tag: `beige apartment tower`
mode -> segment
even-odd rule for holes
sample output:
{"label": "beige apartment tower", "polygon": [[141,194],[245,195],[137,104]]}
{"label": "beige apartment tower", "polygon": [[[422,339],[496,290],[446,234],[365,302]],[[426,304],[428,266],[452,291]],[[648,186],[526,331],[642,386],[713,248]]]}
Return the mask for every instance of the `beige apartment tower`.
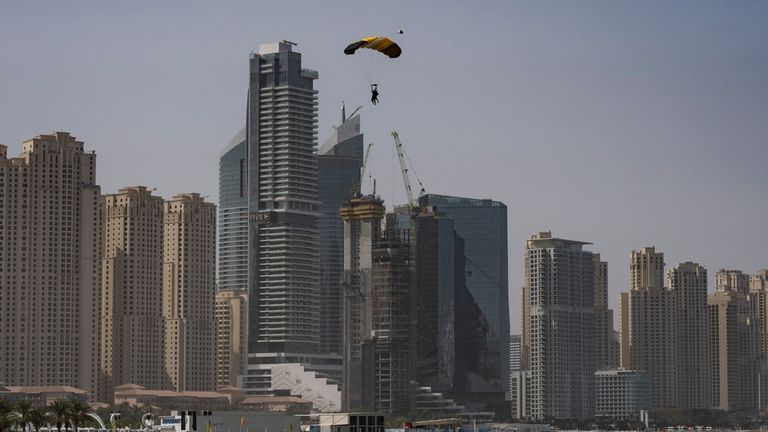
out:
{"label": "beige apartment tower", "polygon": [[216,389],[227,387],[237,387],[237,376],[246,374],[247,360],[247,313],[248,309],[247,302],[247,293],[243,290],[231,289],[217,292],[215,309],[216,329]]}
{"label": "beige apartment tower", "polygon": [[749,292],[755,317],[757,320],[759,344],[759,358],[758,369],[760,381],[760,389],[757,402],[760,411],[768,407],[768,269],[762,269],[755,274],[749,276]]}
{"label": "beige apartment tower", "polygon": [[712,388],[711,401],[712,408],[724,410],[756,410],[760,403],[759,373],[760,345],[760,328],[753,302],[749,294],[744,292],[744,281],[747,280],[740,271],[722,270],[716,276],[716,292],[708,297],[710,320],[711,353],[710,357],[712,374],[711,384]]}
{"label": "beige apartment tower", "polygon": [[162,301],[165,335],[164,346],[165,372],[172,388],[177,391],[213,391],[215,384],[215,320],[214,316],[215,294],[215,255],[216,205],[206,202],[197,192],[177,195],[164,203],[163,228],[163,270]]}
{"label": "beige apartment tower", "polygon": [[168,381],[165,377],[163,355],[163,294],[163,200],[143,186],[121,188],[117,194],[103,196],[101,206],[103,225],[102,289],[103,293],[101,310],[102,340],[102,372],[105,378],[103,392],[107,402],[112,402],[114,387],[130,382],[151,389],[167,388]]}
{"label": "beige apartment tower", "polygon": [[599,253],[593,254],[594,276],[594,293],[595,313],[596,335],[596,364],[597,370],[603,370],[614,369],[618,367],[618,350],[617,343],[614,338],[613,323],[613,310],[608,308],[608,262],[602,261]]}
{"label": "beige apartment tower", "polygon": [[633,370],[645,371],[649,378],[651,408],[669,408],[678,406],[678,362],[676,346],[677,339],[676,303],[672,292],[664,287],[664,256],[652,247],[645,247],[638,251],[631,251],[630,264],[631,290],[620,297],[622,367]]}
{"label": "beige apartment tower", "polygon": [[40,135],[23,143],[23,151],[19,157],[8,158],[6,146],[0,144],[0,382],[13,386],[73,386],[88,391],[93,399],[98,398],[99,330],[98,320],[99,284],[98,204],[100,191],[95,179],[96,155],[92,152],[85,152],[83,143],[65,131],[47,135]]}
{"label": "beige apartment tower", "polygon": [[678,355],[678,407],[684,409],[704,409],[709,408],[710,400],[710,379],[709,344],[710,340],[707,303],[707,270],[697,263],[685,262],[669,270],[667,276],[669,288],[676,300],[677,336],[676,344]]}

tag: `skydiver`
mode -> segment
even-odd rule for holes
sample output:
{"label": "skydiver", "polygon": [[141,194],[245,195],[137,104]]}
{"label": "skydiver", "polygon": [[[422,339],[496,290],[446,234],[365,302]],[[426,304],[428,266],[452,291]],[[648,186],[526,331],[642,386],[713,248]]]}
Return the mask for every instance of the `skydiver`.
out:
{"label": "skydiver", "polygon": [[371,103],[375,106],[378,102],[378,94],[377,85],[378,84],[375,83],[371,84]]}

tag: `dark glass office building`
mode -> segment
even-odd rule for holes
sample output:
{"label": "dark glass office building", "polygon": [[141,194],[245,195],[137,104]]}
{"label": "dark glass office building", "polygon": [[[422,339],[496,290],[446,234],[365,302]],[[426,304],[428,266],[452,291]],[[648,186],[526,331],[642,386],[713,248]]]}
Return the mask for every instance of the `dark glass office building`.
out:
{"label": "dark glass office building", "polygon": [[[455,257],[452,265],[459,267],[454,280],[455,327],[454,344],[455,357],[453,387],[450,394],[469,409],[500,411],[509,383],[509,318],[508,295],[507,214],[507,208],[503,203],[486,199],[476,199],[429,194],[419,198],[419,206],[428,208],[453,220],[453,228],[457,236],[453,240]],[[444,242],[451,241],[447,234],[443,234]]]}
{"label": "dark glass office building", "polygon": [[248,174],[249,248],[249,354],[276,354],[276,358],[287,353],[312,354],[318,351],[320,334],[319,249],[318,227],[319,205],[317,159],[316,155],[317,93],[313,86],[318,72],[301,67],[301,53],[293,51],[293,43],[283,42],[261,45],[258,53],[251,53],[246,122],[246,143]]}
{"label": "dark glass office building", "polygon": [[318,224],[320,243],[320,324],[320,328],[318,354],[343,355],[343,293],[342,284],[344,276],[344,224],[339,212],[344,201],[350,198],[353,188],[359,185],[360,174],[363,158],[363,135],[360,130],[360,115],[347,118],[342,113],[342,122],[318,152],[318,166],[320,209]]}
{"label": "dark glass office building", "polygon": [[243,128],[227,145],[221,153],[219,161],[219,195],[217,245],[217,286],[219,290],[236,289],[246,291],[248,287],[248,206],[245,129]]}

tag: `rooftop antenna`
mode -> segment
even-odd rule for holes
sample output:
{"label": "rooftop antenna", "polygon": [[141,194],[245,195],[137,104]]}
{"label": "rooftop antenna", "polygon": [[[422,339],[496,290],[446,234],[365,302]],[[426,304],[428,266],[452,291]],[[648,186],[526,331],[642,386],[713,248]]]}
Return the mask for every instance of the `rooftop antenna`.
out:
{"label": "rooftop antenna", "polygon": [[292,45],[293,46],[297,46],[298,44],[294,42],[293,42],[283,39],[282,42],[288,44]]}
{"label": "rooftop antenna", "polygon": [[346,118],[345,102],[343,100],[342,103],[341,107],[342,125],[346,120],[347,116]]}
{"label": "rooftop antenna", "polygon": [[347,118],[352,118],[362,107],[362,105],[361,105],[357,107]]}

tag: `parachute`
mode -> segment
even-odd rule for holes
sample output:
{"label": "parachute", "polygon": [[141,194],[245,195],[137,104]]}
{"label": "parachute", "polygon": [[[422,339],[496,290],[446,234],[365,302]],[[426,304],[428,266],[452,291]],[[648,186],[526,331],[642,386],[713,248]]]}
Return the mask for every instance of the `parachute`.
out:
{"label": "parachute", "polygon": [[[344,49],[344,53],[354,57],[364,75],[371,89],[372,104],[377,99],[378,93],[378,86],[383,80],[391,65],[384,65],[402,54],[402,49],[398,44],[387,36],[370,36],[351,43]],[[402,35],[404,31],[400,30],[397,34]]]}
{"label": "parachute", "polygon": [[344,53],[348,55],[353,55],[359,49],[363,48],[378,51],[391,58],[396,58],[401,55],[402,51],[399,45],[387,37],[377,36],[370,36],[350,44],[344,49]]}

